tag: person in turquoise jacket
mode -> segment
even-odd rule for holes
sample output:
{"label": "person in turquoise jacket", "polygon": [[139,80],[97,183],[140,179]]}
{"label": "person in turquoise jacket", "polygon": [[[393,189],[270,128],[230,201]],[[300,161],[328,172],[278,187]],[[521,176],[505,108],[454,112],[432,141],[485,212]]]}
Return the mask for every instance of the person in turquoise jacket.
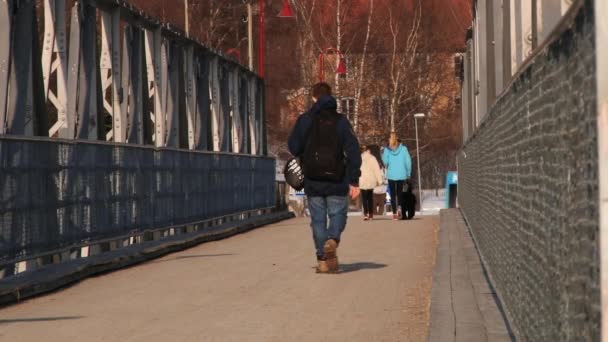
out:
{"label": "person in turquoise jacket", "polygon": [[384,149],[383,156],[383,162],[386,168],[387,172],[386,178],[388,179],[389,187],[391,198],[391,205],[393,213],[393,220],[400,219],[397,212],[400,204],[400,200],[403,189],[404,182],[411,177],[411,158],[407,148],[397,140],[395,133],[391,133],[389,141],[389,146]]}

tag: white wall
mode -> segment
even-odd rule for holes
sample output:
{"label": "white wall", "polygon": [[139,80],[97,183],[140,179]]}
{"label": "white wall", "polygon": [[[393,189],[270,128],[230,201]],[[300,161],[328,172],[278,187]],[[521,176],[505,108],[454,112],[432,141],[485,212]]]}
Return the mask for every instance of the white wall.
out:
{"label": "white wall", "polygon": [[[469,123],[471,119],[472,113],[470,109],[470,101],[471,97],[470,93],[471,89],[470,84],[470,77],[467,76],[470,74],[470,52],[467,48],[467,52],[463,56],[463,67],[464,79],[462,83],[461,96],[462,119],[463,139],[463,144],[467,140],[470,134],[469,129]],[[471,42],[467,42],[467,46],[469,46]]]}
{"label": "white wall", "polygon": [[599,207],[600,221],[599,225],[600,231],[600,262],[601,284],[602,312],[602,341],[608,341],[608,22],[606,19],[608,16],[608,1],[604,0],[595,0],[596,45],[597,61],[598,113],[598,146],[599,158],[598,162],[599,168],[599,188],[600,196]]}
{"label": "white wall", "polygon": [[532,43],[531,39],[532,35],[532,5],[531,0],[511,0],[511,53],[512,51],[511,65],[512,75],[516,73],[520,66],[530,54],[532,49]]}
{"label": "white wall", "polygon": [[[463,91],[463,114],[467,116],[469,126],[463,121],[465,127],[477,127],[480,123],[497,96],[501,94],[513,75],[518,72],[523,63],[533,53],[532,37],[535,32],[538,36],[538,42],[539,46],[546,39],[568,9],[570,0],[536,0],[537,23],[536,27],[532,27],[533,21],[533,0],[477,0],[473,23],[473,42],[467,45],[467,49],[471,54],[469,66],[469,70],[465,70],[465,84],[470,91]],[[466,133],[468,137],[473,133],[473,129],[469,129]],[[464,106],[466,102],[470,104],[469,109]]]}
{"label": "white wall", "polygon": [[544,41],[555,27],[556,27],[562,16],[566,13],[570,6],[569,1],[567,0],[537,0],[538,14],[538,26],[539,42]]}
{"label": "white wall", "polygon": [[494,0],[493,14],[494,20],[493,24],[494,26],[494,42],[495,78],[495,93],[497,97],[502,91],[504,87],[503,72],[503,46],[502,42],[503,36],[503,2],[511,0]]}
{"label": "white wall", "polygon": [[487,65],[487,39],[486,28],[487,22],[485,12],[486,14],[486,1],[493,1],[491,0],[478,0],[477,3],[476,10],[478,14],[476,22],[477,55],[478,59],[477,60],[478,72],[477,72],[479,87],[479,94],[477,97],[477,118],[476,125],[479,125],[486,113],[488,108],[487,97],[487,74],[488,70]]}

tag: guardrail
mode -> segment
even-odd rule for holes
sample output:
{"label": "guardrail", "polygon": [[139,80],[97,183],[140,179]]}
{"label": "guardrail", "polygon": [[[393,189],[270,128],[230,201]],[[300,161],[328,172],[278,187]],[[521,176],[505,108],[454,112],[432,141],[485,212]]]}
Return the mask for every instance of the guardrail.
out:
{"label": "guardrail", "polygon": [[198,230],[236,219],[243,219],[287,207],[275,182],[275,160],[266,157],[266,142],[263,80],[240,64],[186,36],[180,31],[146,15],[123,0],[0,0],[0,278],[42,265],[94,254],[190,229]]}
{"label": "guardrail", "polygon": [[0,141],[0,264],[13,263],[56,251],[77,248],[99,241],[137,235],[143,231],[175,227],[235,214],[275,208],[285,202],[276,196],[275,162],[272,158],[257,156],[199,152],[144,146],[38,138],[24,139],[4,136]]}

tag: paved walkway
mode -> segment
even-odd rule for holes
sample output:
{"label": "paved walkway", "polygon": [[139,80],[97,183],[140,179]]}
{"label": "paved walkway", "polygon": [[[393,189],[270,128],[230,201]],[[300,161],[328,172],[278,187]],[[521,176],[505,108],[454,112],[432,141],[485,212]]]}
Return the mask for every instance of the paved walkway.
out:
{"label": "paved walkway", "polygon": [[224,240],[205,244],[130,268],[85,280],[69,288],[0,310],[0,340],[13,341],[337,341],[426,341],[428,336],[431,284],[437,242],[438,218],[434,216],[405,222],[380,219],[366,223],[359,217],[351,217],[339,253],[344,273],[337,275],[314,274],[315,258],[307,219],[294,219],[269,226]]}

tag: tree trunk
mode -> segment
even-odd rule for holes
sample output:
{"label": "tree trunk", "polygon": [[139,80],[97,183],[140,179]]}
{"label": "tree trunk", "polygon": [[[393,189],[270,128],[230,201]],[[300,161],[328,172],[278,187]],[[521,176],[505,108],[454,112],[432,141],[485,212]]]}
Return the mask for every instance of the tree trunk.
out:
{"label": "tree trunk", "polygon": [[366,36],[364,44],[363,52],[360,65],[358,78],[356,87],[355,98],[355,106],[353,116],[353,125],[355,133],[357,133],[358,125],[358,120],[360,104],[359,103],[361,96],[362,89],[363,85],[365,62],[370,34],[371,28],[372,18],[374,7],[374,0],[369,0],[370,8],[368,14],[368,20],[367,25]]}
{"label": "tree trunk", "polygon": [[[337,30],[336,49],[340,52],[341,44],[341,8],[342,0],[336,0],[336,24]],[[334,93],[337,98],[340,94],[339,87],[339,79],[340,75],[337,73],[335,73],[335,80]],[[336,70],[338,66],[340,61],[340,55],[336,53]]]}

